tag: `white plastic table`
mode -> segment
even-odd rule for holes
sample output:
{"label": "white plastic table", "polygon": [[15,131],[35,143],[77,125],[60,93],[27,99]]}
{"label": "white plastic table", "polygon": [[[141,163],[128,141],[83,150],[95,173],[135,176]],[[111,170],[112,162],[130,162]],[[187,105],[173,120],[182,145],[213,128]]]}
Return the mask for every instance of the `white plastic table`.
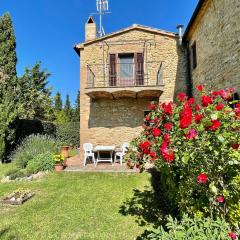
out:
{"label": "white plastic table", "polygon": [[[98,162],[109,162],[113,164],[113,152],[114,152],[116,147],[114,146],[96,146],[94,149],[94,150],[97,154],[96,166]],[[101,153],[109,153],[110,157],[109,158],[105,158],[101,157]]]}

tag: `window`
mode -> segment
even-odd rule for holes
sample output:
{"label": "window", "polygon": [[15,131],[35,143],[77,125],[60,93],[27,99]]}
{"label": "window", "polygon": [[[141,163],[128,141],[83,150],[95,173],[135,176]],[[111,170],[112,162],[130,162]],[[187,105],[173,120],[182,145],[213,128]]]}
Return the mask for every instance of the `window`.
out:
{"label": "window", "polygon": [[197,55],[196,42],[194,42],[191,48],[192,62],[192,69],[195,69],[197,66]]}
{"label": "window", "polygon": [[120,85],[123,86],[129,86],[133,85],[134,73],[134,54],[119,54],[119,69]]}

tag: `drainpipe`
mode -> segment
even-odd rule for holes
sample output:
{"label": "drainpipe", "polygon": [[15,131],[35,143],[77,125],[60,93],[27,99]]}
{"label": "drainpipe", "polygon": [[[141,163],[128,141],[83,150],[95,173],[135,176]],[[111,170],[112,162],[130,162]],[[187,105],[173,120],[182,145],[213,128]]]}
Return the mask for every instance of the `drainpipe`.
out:
{"label": "drainpipe", "polygon": [[182,46],[183,36],[183,27],[185,26],[181,25],[177,25],[179,40],[179,45]]}

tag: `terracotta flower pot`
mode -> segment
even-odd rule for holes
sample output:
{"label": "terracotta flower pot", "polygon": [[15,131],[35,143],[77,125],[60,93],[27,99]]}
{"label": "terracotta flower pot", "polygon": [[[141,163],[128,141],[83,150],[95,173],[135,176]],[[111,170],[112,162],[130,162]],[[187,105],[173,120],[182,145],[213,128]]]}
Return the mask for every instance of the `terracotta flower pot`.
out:
{"label": "terracotta flower pot", "polygon": [[63,164],[56,164],[54,167],[56,172],[60,172],[63,171],[64,167]]}
{"label": "terracotta flower pot", "polygon": [[65,159],[69,157],[69,151],[68,153],[69,149],[69,146],[64,146],[62,147],[61,148],[61,154]]}

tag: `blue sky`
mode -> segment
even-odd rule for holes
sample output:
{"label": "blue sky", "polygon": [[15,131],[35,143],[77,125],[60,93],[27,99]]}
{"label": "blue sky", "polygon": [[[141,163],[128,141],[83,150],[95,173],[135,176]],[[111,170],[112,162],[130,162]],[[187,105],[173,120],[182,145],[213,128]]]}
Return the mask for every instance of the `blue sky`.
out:
{"label": "blue sky", "polygon": [[[84,41],[84,26],[89,14],[96,11],[95,4],[96,0],[16,0],[1,0],[0,7],[0,15],[7,11],[11,14],[13,21],[17,39],[18,71],[18,75],[22,75],[23,71],[26,66],[31,66],[37,61],[41,61],[43,68],[48,70],[52,75],[50,78],[50,84],[53,88],[53,95],[57,90],[61,92],[64,98],[69,92],[72,103],[75,101],[76,95],[79,88],[79,59],[73,48],[74,44]],[[109,33],[116,30],[127,27],[135,23],[154,27],[170,31],[176,31],[176,25],[181,23],[186,26],[197,4],[198,0],[187,0],[183,1],[175,0],[154,0],[150,1],[144,0],[109,0],[111,14],[104,17],[104,24],[105,32]]]}

